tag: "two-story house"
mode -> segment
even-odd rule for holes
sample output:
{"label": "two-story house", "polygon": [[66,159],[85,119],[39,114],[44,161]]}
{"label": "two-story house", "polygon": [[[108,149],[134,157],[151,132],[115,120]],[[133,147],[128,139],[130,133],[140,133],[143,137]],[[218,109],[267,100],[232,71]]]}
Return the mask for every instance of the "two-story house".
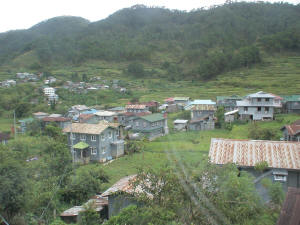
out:
{"label": "two-story house", "polygon": [[113,158],[117,158],[124,154],[124,141],[122,138],[122,136],[120,124],[116,123],[110,123],[106,121],[101,121],[97,124],[73,123],[62,131],[68,134],[68,143],[71,149],[73,157],[73,161],[76,162],[88,163],[90,161],[104,162]]}
{"label": "two-story house", "polygon": [[118,116],[116,115],[119,115],[115,112],[109,111],[101,110],[97,112],[96,111],[95,115],[98,120],[98,121],[105,120],[109,122],[118,122]]}
{"label": "two-story house", "polygon": [[136,133],[141,133],[146,136],[149,140],[152,140],[157,137],[162,136],[169,133],[168,132],[167,119],[165,118],[163,114],[157,113],[153,114],[152,114],[144,116],[140,116],[133,119],[132,126],[132,131]]}
{"label": "two-story house", "polygon": [[188,128],[190,130],[210,130],[214,129],[215,125],[214,112],[215,114],[216,109],[216,105],[214,104],[196,104],[198,105],[193,105],[190,110],[191,110],[191,120],[189,121]]}
{"label": "two-story house", "polygon": [[241,101],[237,101],[237,106],[239,111],[240,119],[243,120],[272,120],[273,118],[274,110],[275,106],[274,99],[274,95],[260,91],[260,92],[255,93],[247,96]]}
{"label": "two-story house", "polygon": [[[237,140],[231,139],[213,138],[211,141],[209,156],[211,163],[219,165],[223,165],[229,163],[235,164],[240,171],[245,171],[254,176],[253,182],[258,192],[264,201],[268,201],[270,198],[267,190],[261,181],[265,178],[269,179],[273,182],[281,182],[284,191],[287,191],[288,187],[300,187],[300,142],[269,141],[265,140]],[[255,168],[255,167],[261,163],[265,163],[265,168],[261,171]]]}
{"label": "two-story house", "polygon": [[224,107],[225,112],[227,112],[235,110],[237,106],[236,107],[236,102],[242,100],[242,97],[235,95],[231,95],[233,96],[217,96],[217,106],[220,107]]}

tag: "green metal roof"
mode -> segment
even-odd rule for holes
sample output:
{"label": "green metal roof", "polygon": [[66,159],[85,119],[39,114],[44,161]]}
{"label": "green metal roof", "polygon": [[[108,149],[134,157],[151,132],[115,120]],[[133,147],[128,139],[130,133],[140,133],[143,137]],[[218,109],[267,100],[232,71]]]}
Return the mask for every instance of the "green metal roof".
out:
{"label": "green metal roof", "polygon": [[141,118],[146,120],[150,122],[154,122],[162,120],[164,120],[163,114],[157,113],[153,114],[152,114],[140,117]]}
{"label": "green metal roof", "polygon": [[280,96],[282,97],[284,102],[293,101],[300,101],[300,95],[288,95],[286,96]]}
{"label": "green metal roof", "polygon": [[82,149],[81,150],[89,147],[90,146],[86,143],[84,142],[80,142],[76,144],[72,147],[78,149]]}
{"label": "green metal roof", "polygon": [[18,121],[21,123],[26,123],[31,122],[35,119],[31,118],[26,118]]}

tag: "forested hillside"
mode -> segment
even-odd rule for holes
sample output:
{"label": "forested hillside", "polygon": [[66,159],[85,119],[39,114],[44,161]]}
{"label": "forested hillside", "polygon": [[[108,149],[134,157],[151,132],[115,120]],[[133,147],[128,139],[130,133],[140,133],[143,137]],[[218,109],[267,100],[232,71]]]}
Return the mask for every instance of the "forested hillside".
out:
{"label": "forested hillside", "polygon": [[[300,5],[294,5],[282,3],[242,3],[228,3],[224,5],[207,9],[200,9],[187,12],[162,8],[151,8],[141,5],[137,5],[130,8],[120,10],[103,20],[92,23],[82,18],[74,17],[57,17],[40,23],[27,30],[12,31],[0,34],[0,63],[7,65],[17,58],[27,56],[33,59],[27,66],[31,69],[40,69],[56,64],[81,64],[91,59],[115,62],[122,62],[140,64],[152,64],[166,71],[167,76],[172,77],[180,76],[186,79],[198,79],[205,80],[210,79],[221,73],[242,67],[248,67],[263,60],[262,52],[299,51],[300,47]],[[147,74],[140,73],[137,66],[136,76],[146,76]],[[133,66],[133,75],[136,70]]]}

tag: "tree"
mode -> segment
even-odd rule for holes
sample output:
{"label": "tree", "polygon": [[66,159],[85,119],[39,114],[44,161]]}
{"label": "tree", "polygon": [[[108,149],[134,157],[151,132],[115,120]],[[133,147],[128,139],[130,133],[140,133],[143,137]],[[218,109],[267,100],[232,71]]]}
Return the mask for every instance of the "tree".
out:
{"label": "tree", "polygon": [[21,118],[25,116],[26,116],[30,109],[30,107],[28,103],[19,103],[16,108],[15,110],[16,116],[16,117]]}
{"label": "tree", "polygon": [[84,205],[84,211],[80,212],[79,215],[79,220],[78,224],[81,225],[97,225],[101,224],[102,221],[101,221],[99,213],[95,210],[95,206],[92,201],[91,203]]}
{"label": "tree", "polygon": [[127,70],[129,74],[131,74],[136,77],[143,77],[145,74],[144,68],[143,64],[135,62],[133,63],[132,63],[128,65],[128,69]]}
{"label": "tree", "polygon": [[88,78],[86,74],[83,74],[82,77],[82,81],[87,82],[88,82]]}

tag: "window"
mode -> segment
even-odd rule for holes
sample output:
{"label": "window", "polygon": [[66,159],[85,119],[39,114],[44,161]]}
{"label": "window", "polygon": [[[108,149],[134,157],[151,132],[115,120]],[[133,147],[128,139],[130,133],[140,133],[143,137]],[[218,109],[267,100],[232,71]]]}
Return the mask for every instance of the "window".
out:
{"label": "window", "polygon": [[261,98],[258,98],[257,101],[260,102],[261,102]]}
{"label": "window", "polygon": [[104,145],[102,148],[102,154],[105,154],[106,152],[106,147]]}
{"label": "window", "polygon": [[268,113],[269,111],[269,107],[265,107],[265,113]]}
{"label": "window", "polygon": [[112,139],[112,131],[109,131],[108,135],[110,139],[111,137]]}
{"label": "window", "polygon": [[73,140],[76,139],[76,134],[74,133],[73,132],[71,137]]}
{"label": "window", "polygon": [[105,140],[105,135],[103,134],[101,134],[101,139],[104,140]]}
{"label": "window", "polygon": [[86,140],[86,135],[84,134],[80,134],[80,140]]}
{"label": "window", "polygon": [[268,102],[269,102],[269,98],[266,98],[265,101]]}
{"label": "window", "polygon": [[281,181],[286,182],[287,178],[286,180],[286,175],[276,174],[274,176],[274,180],[277,181]]}
{"label": "window", "polygon": [[257,111],[260,112],[261,112],[261,107],[257,107]]}
{"label": "window", "polygon": [[91,153],[91,155],[97,155],[97,148],[95,147],[90,147]]}
{"label": "window", "polygon": [[244,112],[247,112],[248,111],[248,107],[244,107]]}
{"label": "window", "polygon": [[94,135],[91,136],[91,141],[96,141],[96,136]]}
{"label": "window", "polygon": [[151,123],[151,126],[154,127],[154,123]]}
{"label": "window", "polygon": [[139,122],[137,120],[136,122],[136,126],[138,127],[139,126]]}

